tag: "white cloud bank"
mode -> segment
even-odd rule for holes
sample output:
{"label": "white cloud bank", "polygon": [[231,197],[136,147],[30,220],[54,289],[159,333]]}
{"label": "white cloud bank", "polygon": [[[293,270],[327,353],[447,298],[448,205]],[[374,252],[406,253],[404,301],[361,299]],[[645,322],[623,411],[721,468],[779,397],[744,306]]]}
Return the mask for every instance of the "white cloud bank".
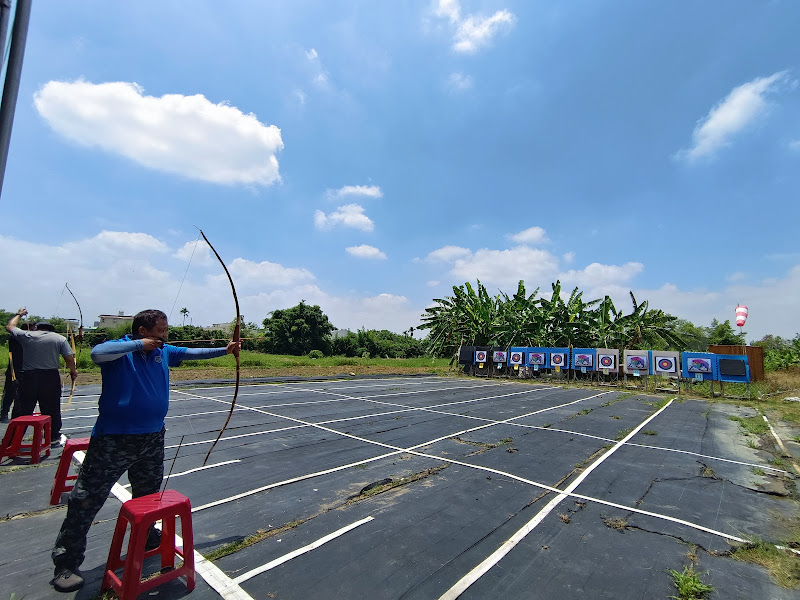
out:
{"label": "white cloud bank", "polygon": [[[176,325],[183,320],[177,310],[186,306],[190,312],[186,324],[205,325],[232,321],[234,317],[233,301],[228,280],[216,259],[205,262],[201,257],[208,247],[201,240],[187,271],[187,260],[195,240],[172,246],[148,234],[104,231],[92,237],[55,245],[48,245],[0,235],[0,253],[10,260],[0,261],[0,279],[16,283],[4,290],[0,307],[10,311],[25,306],[34,314],[46,317],[78,318],[77,307],[62,291],[65,276],[81,304],[86,326],[91,326],[99,314],[134,313],[147,308],[157,308],[169,313],[175,305],[171,320]],[[260,324],[270,311],[293,306],[302,300],[312,304],[319,304],[337,328],[357,329],[363,327],[401,332],[412,326],[417,327],[424,307],[412,305],[405,296],[388,293],[366,296],[354,294],[338,296],[320,289],[312,272],[302,267],[290,267],[258,259],[239,257],[227,262],[235,283],[242,313],[246,321]],[[24,256],[24,261],[10,259]]]}
{"label": "white cloud bank", "polygon": [[456,0],[439,0],[434,4],[433,12],[437,17],[446,18],[455,29],[452,48],[456,52],[466,54],[472,54],[485,47],[490,46],[495,37],[501,33],[506,32],[512,28],[516,21],[514,14],[507,10],[500,10],[488,17],[473,15],[462,16],[460,3]]}
{"label": "white cloud bank", "polygon": [[534,226],[517,233],[509,236],[509,239],[519,244],[532,244],[545,243],[549,241],[543,228],[536,226]]}
{"label": "white cloud bank", "polygon": [[374,228],[374,224],[372,220],[364,214],[364,208],[357,204],[340,205],[334,212],[327,214],[320,210],[315,211],[314,220],[315,227],[320,230],[328,230],[338,226],[348,227],[368,232],[371,232]]}
{"label": "white cloud bank", "polygon": [[721,148],[730,144],[730,138],[742,130],[766,112],[767,108],[766,95],[776,89],[780,83],[786,81],[788,76],[786,71],[780,71],[770,76],[757,78],[735,88],[699,122],[693,133],[693,145],[687,150],[681,150],[676,156],[691,162],[703,158],[711,157]]}
{"label": "white cloud bank", "polygon": [[50,81],[34,94],[35,108],[54,131],[72,141],[85,146],[95,147],[124,156],[148,168],[212,183],[267,186],[281,181],[276,154],[284,148],[280,130],[276,126],[261,124],[254,114],[245,114],[238,109],[224,103],[214,104],[200,94],[192,96],[169,94],[159,97],[147,96],[138,84],[127,82],[114,82],[95,84],[84,81],[67,82]]}

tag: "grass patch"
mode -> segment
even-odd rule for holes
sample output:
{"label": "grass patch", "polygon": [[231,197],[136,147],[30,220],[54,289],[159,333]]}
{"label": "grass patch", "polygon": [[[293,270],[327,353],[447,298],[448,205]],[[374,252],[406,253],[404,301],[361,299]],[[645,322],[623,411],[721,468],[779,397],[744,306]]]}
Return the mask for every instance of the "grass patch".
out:
{"label": "grass patch", "polygon": [[759,447],[759,445],[757,443],[750,439],[748,439],[746,443],[746,445],[750,448],[754,449],[758,449]]}
{"label": "grass patch", "polygon": [[669,597],[678,600],[700,600],[704,598],[713,591],[713,587],[702,582],[698,573],[694,571],[694,565],[684,566],[684,570],[680,573],[673,569],[668,569],[667,572],[672,576],[678,595]]}
{"label": "grass patch", "polygon": [[785,460],[779,457],[775,457],[769,461],[771,464],[777,467],[784,467],[785,465]]}
{"label": "grass patch", "polygon": [[618,420],[621,420],[622,418],[622,417],[615,415],[611,415],[611,417],[610,418]]}
{"label": "grass patch", "polygon": [[593,409],[584,409],[567,417],[566,420],[567,420],[591,413]]}
{"label": "grass patch", "polygon": [[761,476],[766,475],[766,472],[762,469],[758,467],[754,467],[753,470],[753,474]]}
{"label": "grass patch", "polygon": [[729,419],[738,423],[741,429],[747,434],[760,435],[765,434],[769,429],[768,425],[761,416],[747,417],[746,418],[735,416],[728,416]]}
{"label": "grass patch", "polygon": [[349,498],[345,506],[361,501],[401,486],[407,485],[414,482],[431,476],[436,474],[450,465],[444,464],[439,466],[427,469],[396,480],[393,480],[388,478],[367,486],[357,494]]}
{"label": "grass patch", "polygon": [[731,555],[734,559],[759,565],[766,568],[775,582],[784,588],[793,589],[800,587],[800,557],[791,552],[779,549],[774,545],[758,540],[749,544],[738,547],[732,551]]}
{"label": "grass patch", "polygon": [[234,553],[242,549],[253,545],[259,542],[297,527],[314,517],[310,517],[306,519],[302,519],[290,522],[280,527],[267,530],[259,530],[254,534],[237,541],[222,546],[212,551],[208,554],[204,555],[206,559],[212,562],[220,558]]}
{"label": "grass patch", "polygon": [[632,430],[631,428],[628,428],[620,430],[616,435],[614,440],[619,441],[625,438]]}
{"label": "grass patch", "polygon": [[654,430],[645,430],[641,432],[643,435],[654,436],[658,435],[658,432]]}
{"label": "grass patch", "polygon": [[618,530],[624,530],[627,528],[628,524],[626,519],[621,517],[616,517],[612,518],[607,516],[604,520],[605,525],[610,528]]}

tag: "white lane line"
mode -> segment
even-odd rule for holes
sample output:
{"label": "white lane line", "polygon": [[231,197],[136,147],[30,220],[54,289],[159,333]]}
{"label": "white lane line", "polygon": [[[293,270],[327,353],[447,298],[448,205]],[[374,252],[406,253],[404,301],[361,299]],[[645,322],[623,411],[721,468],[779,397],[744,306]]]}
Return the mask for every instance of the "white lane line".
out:
{"label": "white lane line", "polygon": [[[757,467],[792,476],[791,472],[785,470],[756,463],[750,463],[682,450],[635,443],[626,443],[627,446],[660,450],[691,455],[700,458],[725,462],[751,467]],[[450,406],[463,403],[474,402],[474,400],[467,400],[424,407],[414,408],[417,410],[439,414],[459,417],[487,422],[499,422],[492,419],[470,415],[437,410],[432,410],[437,407]],[[601,441],[616,443],[616,440],[590,434],[555,428],[548,428],[518,423],[506,423],[515,427],[557,432],[579,437],[584,437]],[[371,396],[363,398],[363,400],[373,403],[391,406],[413,408],[403,404],[373,400]],[[357,398],[333,392],[309,389],[308,392],[340,395],[346,398]],[[536,391],[555,389],[551,387],[535,388]],[[380,416],[393,413],[378,413],[374,416]],[[326,424],[333,421],[320,422]]]}
{"label": "white lane line", "polygon": [[237,584],[240,584],[255,576],[265,572],[286,562],[294,558],[317,548],[334,539],[372,520],[372,515],[340,529],[319,539],[314,542],[296,550],[236,577],[232,580]]}
{"label": "white lane line", "polygon": [[[198,467],[181,472],[163,476],[161,480],[166,480],[168,477],[173,479],[182,476],[190,474],[196,472],[230,464],[241,462],[241,459],[235,459],[221,462],[209,465]],[[132,484],[126,484],[121,487],[126,489],[130,488]]]}
{"label": "white lane line", "polygon": [[[307,424],[342,436],[361,440],[371,444],[396,450],[375,457],[317,472],[299,476],[251,490],[226,498],[193,508],[194,512],[231,502],[269,489],[350,468],[356,465],[364,464],[402,453],[407,453],[421,457],[445,462],[473,469],[496,474],[542,489],[559,494],[565,493],[563,490],[510,473],[491,468],[417,451],[416,448],[423,447],[448,438],[488,427],[497,424],[505,424],[516,419],[551,410],[607,394],[613,392],[607,391],[585,398],[511,418],[507,420],[488,424],[454,433],[407,448],[401,448],[387,444],[366,439],[309,423]],[[623,510],[672,522],[740,543],[746,543],[748,540],[678,518],[572,492],[568,496]],[[781,549],[787,549],[800,556],[800,550],[776,546]],[[298,418],[289,420],[301,422]],[[195,396],[211,400],[215,399]]]}
{"label": "white lane line", "polygon": [[[203,557],[198,551],[194,550],[195,566],[195,572],[225,600],[255,600],[215,565]],[[122,503],[132,499],[132,494],[118,483],[114,483],[111,492]],[[85,459],[85,451],[78,451],[73,454],[73,459],[80,467]],[[175,546],[183,549],[183,539],[175,533]],[[156,527],[160,529],[160,525],[156,523]]]}
{"label": "white lane line", "polygon": [[[769,421],[766,416],[762,414],[762,417],[768,426],[771,433],[775,439],[785,456],[792,458],[791,454],[786,448],[774,429]],[[796,472],[800,475],[800,468],[794,460],[792,459],[791,462]]]}
{"label": "white lane line", "polygon": [[648,418],[594,462],[582,473],[562,492],[555,497],[495,551],[480,563],[441,596],[439,600],[455,600],[476,581],[487,572],[505,556],[537,526],[559,504],[571,494],[590,473],[618,450],[622,445],[636,434],[651,421],[657,417],[673,403],[671,399],[666,405]]}

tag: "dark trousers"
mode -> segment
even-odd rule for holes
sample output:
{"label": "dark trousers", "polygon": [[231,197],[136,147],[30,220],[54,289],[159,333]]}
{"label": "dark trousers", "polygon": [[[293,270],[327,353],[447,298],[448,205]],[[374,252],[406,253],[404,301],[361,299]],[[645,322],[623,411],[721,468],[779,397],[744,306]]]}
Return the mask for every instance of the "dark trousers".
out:
{"label": "dark trousers", "polygon": [[109,434],[92,436],[86,455],[68,502],[67,514],[57,538],[51,557],[56,568],[77,569],[84,560],[89,529],[97,513],[105,502],[113,486],[126,470],[131,484],[133,498],[158,492],[163,478],[164,442],[164,428],[160,432],[143,434]]}
{"label": "dark trousers", "polygon": [[60,404],[62,390],[60,372],[56,369],[51,370],[30,370],[24,371],[19,379],[20,387],[17,400],[14,405],[13,417],[32,415],[37,404],[42,414],[51,416],[52,439],[57,440],[60,435],[62,424],[60,409]]}
{"label": "dark trousers", "polygon": [[0,407],[0,416],[8,417],[12,404],[15,403],[17,397],[19,385],[16,377],[12,378],[12,367],[14,375],[21,374],[21,370],[18,370],[10,361],[5,374],[5,379],[2,397],[2,404]]}

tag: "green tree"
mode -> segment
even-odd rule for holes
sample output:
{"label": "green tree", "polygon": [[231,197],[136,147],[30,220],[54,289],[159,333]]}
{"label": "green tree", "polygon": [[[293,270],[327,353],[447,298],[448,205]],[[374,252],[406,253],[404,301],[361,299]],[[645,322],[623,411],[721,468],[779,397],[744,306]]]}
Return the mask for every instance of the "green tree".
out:
{"label": "green tree", "polygon": [[729,320],[725,320],[723,323],[719,323],[715,318],[708,329],[708,341],[709,345],[744,345],[744,334],[740,335],[735,332],[732,327]]}
{"label": "green tree", "polygon": [[298,305],[287,309],[279,309],[270,313],[263,323],[268,351],[279,354],[303,355],[314,349],[320,350],[325,354],[330,354],[330,336],[335,328],[329,321],[318,305],[307,305],[303,299]]}
{"label": "green tree", "polygon": [[185,325],[185,320],[190,311],[185,307],[184,307],[179,311],[183,316],[183,320],[182,325]]}

